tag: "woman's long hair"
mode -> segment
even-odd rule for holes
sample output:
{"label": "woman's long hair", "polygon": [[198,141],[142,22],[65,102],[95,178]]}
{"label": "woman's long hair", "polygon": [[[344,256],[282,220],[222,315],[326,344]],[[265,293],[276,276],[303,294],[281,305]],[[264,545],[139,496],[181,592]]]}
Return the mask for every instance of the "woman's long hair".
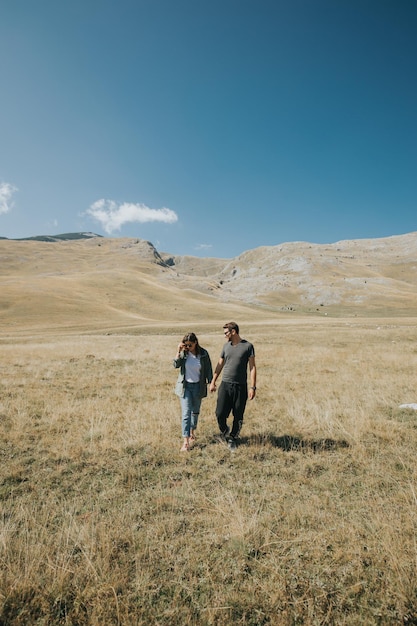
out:
{"label": "woman's long hair", "polygon": [[196,345],[195,350],[197,355],[201,354],[202,350],[197,337],[194,332],[189,333],[185,334],[182,340],[183,343],[188,342],[196,343]]}

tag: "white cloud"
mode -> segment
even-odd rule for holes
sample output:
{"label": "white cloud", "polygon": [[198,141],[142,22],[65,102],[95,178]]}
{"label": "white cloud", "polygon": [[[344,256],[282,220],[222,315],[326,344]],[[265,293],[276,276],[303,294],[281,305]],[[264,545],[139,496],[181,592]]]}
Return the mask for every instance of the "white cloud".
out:
{"label": "white cloud", "polygon": [[178,217],[176,213],[169,208],[154,209],[150,208],[143,204],[126,203],[118,204],[112,200],[100,199],[92,204],[85,213],[99,222],[105,231],[109,234],[120,229],[125,223],[132,222],[144,223],[155,222],[173,223],[177,221]]}
{"label": "white cloud", "polygon": [[19,190],[11,184],[2,182],[0,185],[0,214],[7,213],[13,208],[12,195]]}
{"label": "white cloud", "polygon": [[195,246],[195,250],[199,250],[210,249],[212,248],[212,244],[204,244],[202,243]]}

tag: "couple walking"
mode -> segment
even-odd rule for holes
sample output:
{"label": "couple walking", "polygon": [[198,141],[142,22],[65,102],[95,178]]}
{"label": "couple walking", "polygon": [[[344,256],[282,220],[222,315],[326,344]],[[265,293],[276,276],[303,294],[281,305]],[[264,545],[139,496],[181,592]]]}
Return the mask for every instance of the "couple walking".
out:
{"label": "couple walking", "polygon": [[[213,373],[209,354],[199,343],[195,333],[187,333],[178,346],[178,350],[173,362],[174,367],[180,369],[175,390],[180,399],[182,414],[182,429],[183,443],[181,451],[185,452],[189,450],[195,439],[202,398],[207,397],[207,384],[210,384],[210,392],[215,392],[217,378],[222,372],[222,381],[219,387],[216,408],[216,416],[221,435],[227,440],[230,449],[234,449],[236,445],[236,440],[241,430],[247,399],[251,400],[255,397],[256,389],[256,370],[254,345],[239,336],[239,325],[235,322],[228,322],[223,327],[226,342],[222,349],[219,360]],[[233,416],[232,430],[226,423],[231,412]],[[247,375],[248,365],[250,376],[250,388],[248,392]]]}

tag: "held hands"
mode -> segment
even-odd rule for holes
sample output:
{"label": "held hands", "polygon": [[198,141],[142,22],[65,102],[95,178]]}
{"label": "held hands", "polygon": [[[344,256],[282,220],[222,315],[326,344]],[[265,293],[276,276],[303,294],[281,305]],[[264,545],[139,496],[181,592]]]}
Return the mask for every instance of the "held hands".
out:
{"label": "held hands", "polygon": [[[254,399],[256,394],[256,388],[251,387],[249,390],[248,396],[250,401],[251,400]],[[212,381],[209,388],[211,393],[215,392],[217,389],[215,381]]]}

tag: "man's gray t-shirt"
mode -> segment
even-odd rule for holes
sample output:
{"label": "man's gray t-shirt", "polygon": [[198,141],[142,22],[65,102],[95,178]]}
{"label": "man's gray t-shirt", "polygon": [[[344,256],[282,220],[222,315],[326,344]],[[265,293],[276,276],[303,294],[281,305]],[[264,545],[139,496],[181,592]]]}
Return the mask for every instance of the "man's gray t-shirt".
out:
{"label": "man's gray t-shirt", "polygon": [[238,344],[233,345],[229,342],[224,345],[220,357],[224,359],[224,365],[222,375],[222,381],[243,384],[247,384],[247,366],[250,357],[255,356],[254,346],[249,342],[243,339]]}

